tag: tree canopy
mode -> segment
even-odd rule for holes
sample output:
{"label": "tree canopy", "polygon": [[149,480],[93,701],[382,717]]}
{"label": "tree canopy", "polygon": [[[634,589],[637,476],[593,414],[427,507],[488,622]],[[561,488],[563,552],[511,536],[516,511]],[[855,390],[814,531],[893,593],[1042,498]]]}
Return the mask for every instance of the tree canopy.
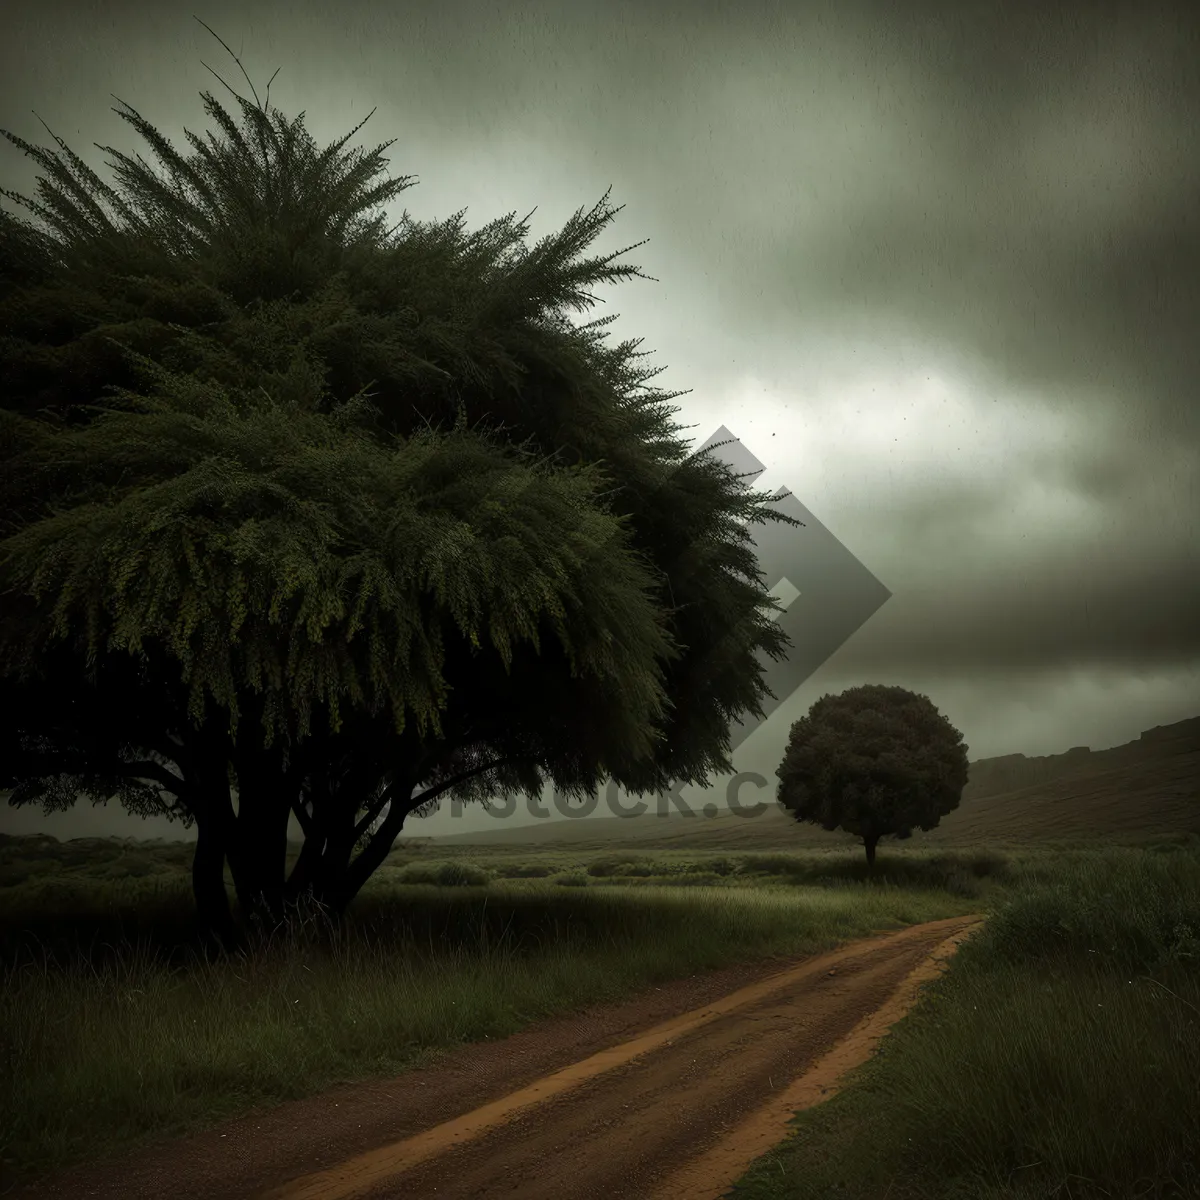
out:
{"label": "tree canopy", "polygon": [[778,771],[778,802],[799,821],[813,823],[829,831],[841,829],[863,838],[868,865],[873,868],[877,843],[883,836],[910,837],[914,829],[931,830],[958,805],[968,777],[967,749],[960,734],[926,697],[899,687],[865,685],[820,698],[805,716],[792,726],[786,751]]}
{"label": "tree canopy", "polygon": [[[185,157],[128,105],[117,112],[149,142],[167,174],[111,149],[120,190],[105,184],[56,137],[63,157],[2,132],[44,167],[38,202],[4,191],[43,219],[47,230],[0,212],[0,346],[7,383],[1,411],[0,694],[16,718],[0,733],[0,781],[16,802],[66,808],[82,793],[197,824],[193,887],[204,924],[234,936],[221,873],[228,860],[243,913],[273,917],[305,893],[341,911],[388,853],[406,818],[450,792],[464,799],[539,792],[549,780],[565,795],[590,795],[607,776],[638,795],[728,769],[729,720],[761,712],[763,653],[779,659],[788,646],[753,553],[749,525],[786,518],[709,454],[690,454],[665,393],[650,385],[636,341],[606,344],[606,318],[577,326],[569,317],[595,303],[591,285],[640,275],[613,255],[580,257],[618,211],[603,200],[530,249],[513,214],[466,235],[461,212],[440,224],[362,216],[410,186],[411,177],[372,184],[387,159],[341,150],[356,130],[318,153],[302,122],[241,98],[241,127],[205,92],[204,107],[222,129]],[[287,826],[293,815],[305,833],[300,862],[285,872]]]}

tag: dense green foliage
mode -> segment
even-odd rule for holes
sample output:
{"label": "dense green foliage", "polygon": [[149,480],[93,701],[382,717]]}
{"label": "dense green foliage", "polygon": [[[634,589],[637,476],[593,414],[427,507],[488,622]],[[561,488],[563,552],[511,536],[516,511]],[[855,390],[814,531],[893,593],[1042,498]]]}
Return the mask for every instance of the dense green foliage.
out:
{"label": "dense green foliage", "polygon": [[[0,700],[21,718],[0,733],[0,781],[16,802],[66,808],[82,793],[197,823],[194,893],[207,923],[233,936],[221,872],[228,861],[243,911],[277,919],[306,892],[341,912],[385,857],[408,816],[450,790],[464,800],[555,787],[568,796],[591,794],[609,777],[638,795],[728,769],[729,720],[761,711],[763,654],[779,658],[787,645],[755,560],[747,525],[784,516],[709,455],[690,455],[663,392],[648,386],[635,341],[606,346],[603,320],[577,326],[569,316],[592,305],[591,284],[636,276],[638,269],[580,255],[615,215],[606,199],[530,249],[512,214],[466,236],[461,213],[440,224],[362,216],[410,185],[407,177],[372,185],[385,150],[343,156],[344,138],[318,153],[302,123],[241,99],[242,128],[205,92],[205,107],[222,129],[184,158],[132,108],[119,112],[150,144],[167,173],[115,151],[118,193],[59,142],[64,158],[4,134],[46,168],[39,203],[14,195],[50,227],[47,231],[0,213],[0,348],[7,384],[1,409]],[[288,819],[300,822],[306,846],[289,876],[284,869]]]}
{"label": "dense green foliage", "polygon": [[865,685],[819,699],[805,717],[795,723],[779,770],[778,801],[800,821],[815,823],[827,830],[841,829],[863,838],[868,864],[873,866],[876,846],[882,836],[910,837],[914,828],[929,830],[958,805],[968,777],[967,749],[960,734],[938,711],[928,698],[897,687]]}

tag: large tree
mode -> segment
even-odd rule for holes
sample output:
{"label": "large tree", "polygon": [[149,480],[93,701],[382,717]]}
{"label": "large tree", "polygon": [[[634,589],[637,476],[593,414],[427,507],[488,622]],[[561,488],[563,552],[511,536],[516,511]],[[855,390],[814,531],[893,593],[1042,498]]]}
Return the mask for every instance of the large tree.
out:
{"label": "large tree", "polygon": [[778,802],[799,821],[817,824],[827,831],[841,829],[863,838],[869,869],[873,869],[877,844],[884,835],[906,840],[916,827],[927,832],[939,824],[941,817],[957,807],[968,778],[967,749],[960,734],[926,697],[899,687],[865,685],[819,699],[805,716],[792,726],[785,754],[778,770]]}
{"label": "large tree", "polygon": [[[565,795],[589,795],[609,777],[638,795],[728,769],[729,723],[767,695],[760,653],[779,658],[788,646],[754,556],[748,526],[785,517],[710,455],[691,455],[652,372],[637,365],[637,342],[606,345],[603,320],[577,326],[568,316],[593,304],[590,285],[639,275],[636,268],[580,255],[617,212],[602,201],[529,250],[512,214],[466,236],[461,213],[440,224],[362,216],[411,184],[408,177],[372,185],[386,158],[341,153],[350,134],[318,153],[302,122],[241,98],[241,127],[205,92],[205,108],[223,129],[184,158],[134,110],[118,111],[150,144],[167,174],[111,149],[120,190],[107,186],[56,137],[64,157],[4,134],[44,167],[39,203],[5,192],[44,219],[46,230],[0,212],[0,346],[6,382],[1,412],[0,698],[11,718],[0,734],[0,781],[16,802],[66,808],[82,793],[197,824],[193,887],[203,923],[229,941],[237,934],[222,878],[228,861],[243,914],[279,919],[289,901],[309,893],[341,912],[388,853],[406,818],[449,792],[462,798],[539,793],[549,780]],[[303,828],[303,851],[289,877],[284,860],[290,816]]]}

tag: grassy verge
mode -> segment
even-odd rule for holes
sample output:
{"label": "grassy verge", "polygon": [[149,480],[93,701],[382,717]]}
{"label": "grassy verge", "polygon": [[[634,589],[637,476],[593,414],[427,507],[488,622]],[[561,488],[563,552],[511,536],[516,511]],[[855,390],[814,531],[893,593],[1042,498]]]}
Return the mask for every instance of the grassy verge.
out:
{"label": "grassy verge", "polygon": [[[52,874],[29,872],[4,892],[0,1002],[0,1157],[9,1180],[208,1124],[254,1106],[312,1093],[332,1083],[399,1072],[454,1044],[508,1034],[540,1018],[631,994],[641,987],[739,961],[816,952],[875,930],[972,911],[974,900],[932,888],[934,869],[912,873],[907,885],[867,886],[837,875],[840,860],[827,860],[836,886],[820,886],[796,866],[781,873],[749,872],[757,886],[731,887],[719,871],[671,869],[662,880],[638,876],[638,888],[612,885],[620,872],[588,873],[586,863],[562,864],[553,875],[499,879],[485,868],[420,864],[425,883],[403,883],[405,864],[390,869],[361,896],[343,933],[333,939],[291,934],[236,960],[207,962],[188,948],[191,898],[182,870],[146,870],[133,879],[104,864],[102,878],[87,878],[88,860]],[[668,886],[688,877],[695,886]]]}
{"label": "grassy verge", "polygon": [[737,1200],[934,1200],[1031,1200],[1200,1196],[1200,854],[1195,847],[1165,846],[1157,851],[1113,850],[1067,853],[1054,862],[1032,861],[1018,874],[1013,895],[997,911],[846,1088],[826,1104],[797,1116],[794,1136],[756,1165],[729,1195]]}

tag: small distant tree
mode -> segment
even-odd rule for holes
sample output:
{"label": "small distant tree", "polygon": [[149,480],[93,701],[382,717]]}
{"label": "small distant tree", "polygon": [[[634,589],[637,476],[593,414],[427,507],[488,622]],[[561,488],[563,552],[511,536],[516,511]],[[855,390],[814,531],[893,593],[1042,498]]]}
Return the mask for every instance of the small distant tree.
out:
{"label": "small distant tree", "polygon": [[876,845],[888,834],[906,840],[916,827],[926,832],[937,826],[943,816],[957,807],[968,776],[967,749],[961,735],[926,697],[895,686],[865,685],[819,699],[805,717],[793,724],[787,749],[778,771],[778,802],[800,821],[814,823],[831,832],[840,828],[863,839],[869,870],[874,868]]}

